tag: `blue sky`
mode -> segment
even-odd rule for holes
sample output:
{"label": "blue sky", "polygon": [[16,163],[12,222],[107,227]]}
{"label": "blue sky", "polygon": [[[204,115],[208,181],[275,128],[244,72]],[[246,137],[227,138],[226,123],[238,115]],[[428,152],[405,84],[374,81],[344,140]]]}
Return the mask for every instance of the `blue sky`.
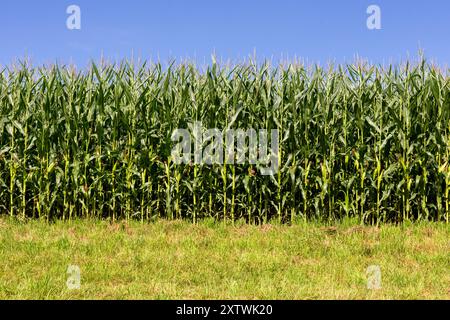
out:
{"label": "blue sky", "polygon": [[[138,0],[115,1],[97,0],[42,0],[38,1],[2,0],[0,7],[0,65],[8,64],[18,58],[30,57],[35,64],[59,62],[85,66],[91,59],[98,60],[101,54],[110,59],[120,59],[132,56],[163,61],[171,59],[191,58],[200,62],[209,62],[212,51],[223,60],[240,60],[256,52],[257,58],[278,60],[284,58],[300,57],[310,62],[319,63],[352,61],[356,54],[376,63],[396,62],[409,56],[416,57],[419,48],[423,48],[427,57],[444,66],[450,61],[450,0],[415,1],[399,0],[299,0],[295,1],[231,0],[224,1]],[[72,4],[77,4],[81,9],[82,30],[67,30],[66,25],[67,15],[66,8]],[[376,3],[381,9],[382,30],[370,30],[366,27],[367,7]]]}

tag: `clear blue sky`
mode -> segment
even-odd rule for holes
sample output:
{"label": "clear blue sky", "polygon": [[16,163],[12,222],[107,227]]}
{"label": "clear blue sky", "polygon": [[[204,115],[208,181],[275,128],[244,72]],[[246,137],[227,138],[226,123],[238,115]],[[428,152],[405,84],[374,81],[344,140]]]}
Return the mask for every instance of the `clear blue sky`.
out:
{"label": "clear blue sky", "polygon": [[[258,59],[271,58],[302,57],[310,62],[325,63],[331,60],[339,62],[351,61],[357,54],[377,63],[398,61],[409,56],[416,57],[419,48],[423,48],[427,57],[445,66],[450,62],[450,0],[409,1],[405,0],[284,0],[274,1],[252,0],[197,0],[133,0],[117,1],[95,0],[42,0],[38,1],[20,0],[2,0],[0,7],[0,64],[5,65],[18,58],[31,57],[35,64],[58,62],[64,63],[73,62],[83,67],[92,59],[98,60],[101,54],[110,59],[120,59],[131,55],[167,61],[172,58],[189,58],[209,62],[212,51],[224,59],[239,60],[256,52]],[[81,7],[82,30],[71,31],[66,28],[66,8],[73,3]],[[381,9],[382,30],[368,30],[366,26],[366,9],[371,4],[379,5]]]}

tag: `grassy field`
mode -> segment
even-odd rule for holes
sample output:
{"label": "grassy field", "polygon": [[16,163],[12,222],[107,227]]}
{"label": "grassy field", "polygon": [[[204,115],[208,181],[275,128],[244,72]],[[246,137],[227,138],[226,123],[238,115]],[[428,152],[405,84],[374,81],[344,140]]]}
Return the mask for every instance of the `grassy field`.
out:
{"label": "grassy field", "polygon": [[[399,226],[361,227],[353,222],[345,221],[333,227],[313,224],[277,225],[252,226],[246,224],[231,226],[204,221],[197,225],[179,221],[140,224],[136,222],[113,224],[106,221],[86,220],[48,224],[37,221],[23,223],[3,217],[0,222],[0,299],[208,299],[450,299],[450,228],[445,223],[421,223]],[[381,267],[381,290],[368,290],[366,270],[371,264]],[[81,288],[71,291],[66,286],[68,265],[79,265],[81,272]]]}

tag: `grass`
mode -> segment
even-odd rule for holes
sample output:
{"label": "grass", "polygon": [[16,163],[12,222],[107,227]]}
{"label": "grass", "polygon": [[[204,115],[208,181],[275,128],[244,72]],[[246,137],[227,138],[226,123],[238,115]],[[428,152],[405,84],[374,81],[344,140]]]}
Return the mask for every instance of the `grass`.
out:
{"label": "grass", "polygon": [[[334,227],[329,227],[319,224],[299,222],[291,226],[272,224],[253,226],[242,223],[234,226],[219,224],[206,220],[195,226],[186,221],[163,221],[141,224],[133,221],[118,223],[86,219],[48,224],[37,221],[22,223],[10,218],[1,218],[0,226],[0,299],[241,299],[450,299],[450,228],[444,223],[420,223],[374,227],[357,225],[355,221],[345,220]],[[380,290],[367,290],[366,268],[372,264],[381,267],[382,286]],[[78,265],[81,270],[81,289],[69,290],[66,286],[68,265]]]}

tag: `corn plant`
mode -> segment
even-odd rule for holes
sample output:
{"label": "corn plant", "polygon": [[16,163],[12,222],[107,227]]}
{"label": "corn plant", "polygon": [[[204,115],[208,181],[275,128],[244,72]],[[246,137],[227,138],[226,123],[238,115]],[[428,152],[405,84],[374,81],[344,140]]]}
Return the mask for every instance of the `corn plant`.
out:
{"label": "corn plant", "polygon": [[[220,65],[214,60],[210,66],[201,67],[188,63],[163,65],[159,63],[136,65],[128,60],[116,65],[101,63],[80,71],[68,66],[34,67],[26,63],[4,67],[0,74],[0,213],[23,219],[38,218],[46,220],[90,217],[112,219],[136,219],[143,222],[157,218],[190,220],[194,223],[206,217],[231,223],[239,219],[254,223],[273,221],[291,223],[298,219],[332,221],[353,216],[363,223],[401,222],[408,220],[439,220],[449,222],[450,198],[450,83],[447,71],[423,61],[383,67],[360,62],[327,68],[294,63],[276,66],[248,61],[233,65]],[[191,130],[195,121],[201,121],[204,128],[233,129],[279,129],[278,171],[270,176],[260,175],[261,163],[232,164],[224,156],[224,163],[209,165],[197,162],[193,153],[190,163],[176,164],[171,157],[173,130],[179,128]]]}

